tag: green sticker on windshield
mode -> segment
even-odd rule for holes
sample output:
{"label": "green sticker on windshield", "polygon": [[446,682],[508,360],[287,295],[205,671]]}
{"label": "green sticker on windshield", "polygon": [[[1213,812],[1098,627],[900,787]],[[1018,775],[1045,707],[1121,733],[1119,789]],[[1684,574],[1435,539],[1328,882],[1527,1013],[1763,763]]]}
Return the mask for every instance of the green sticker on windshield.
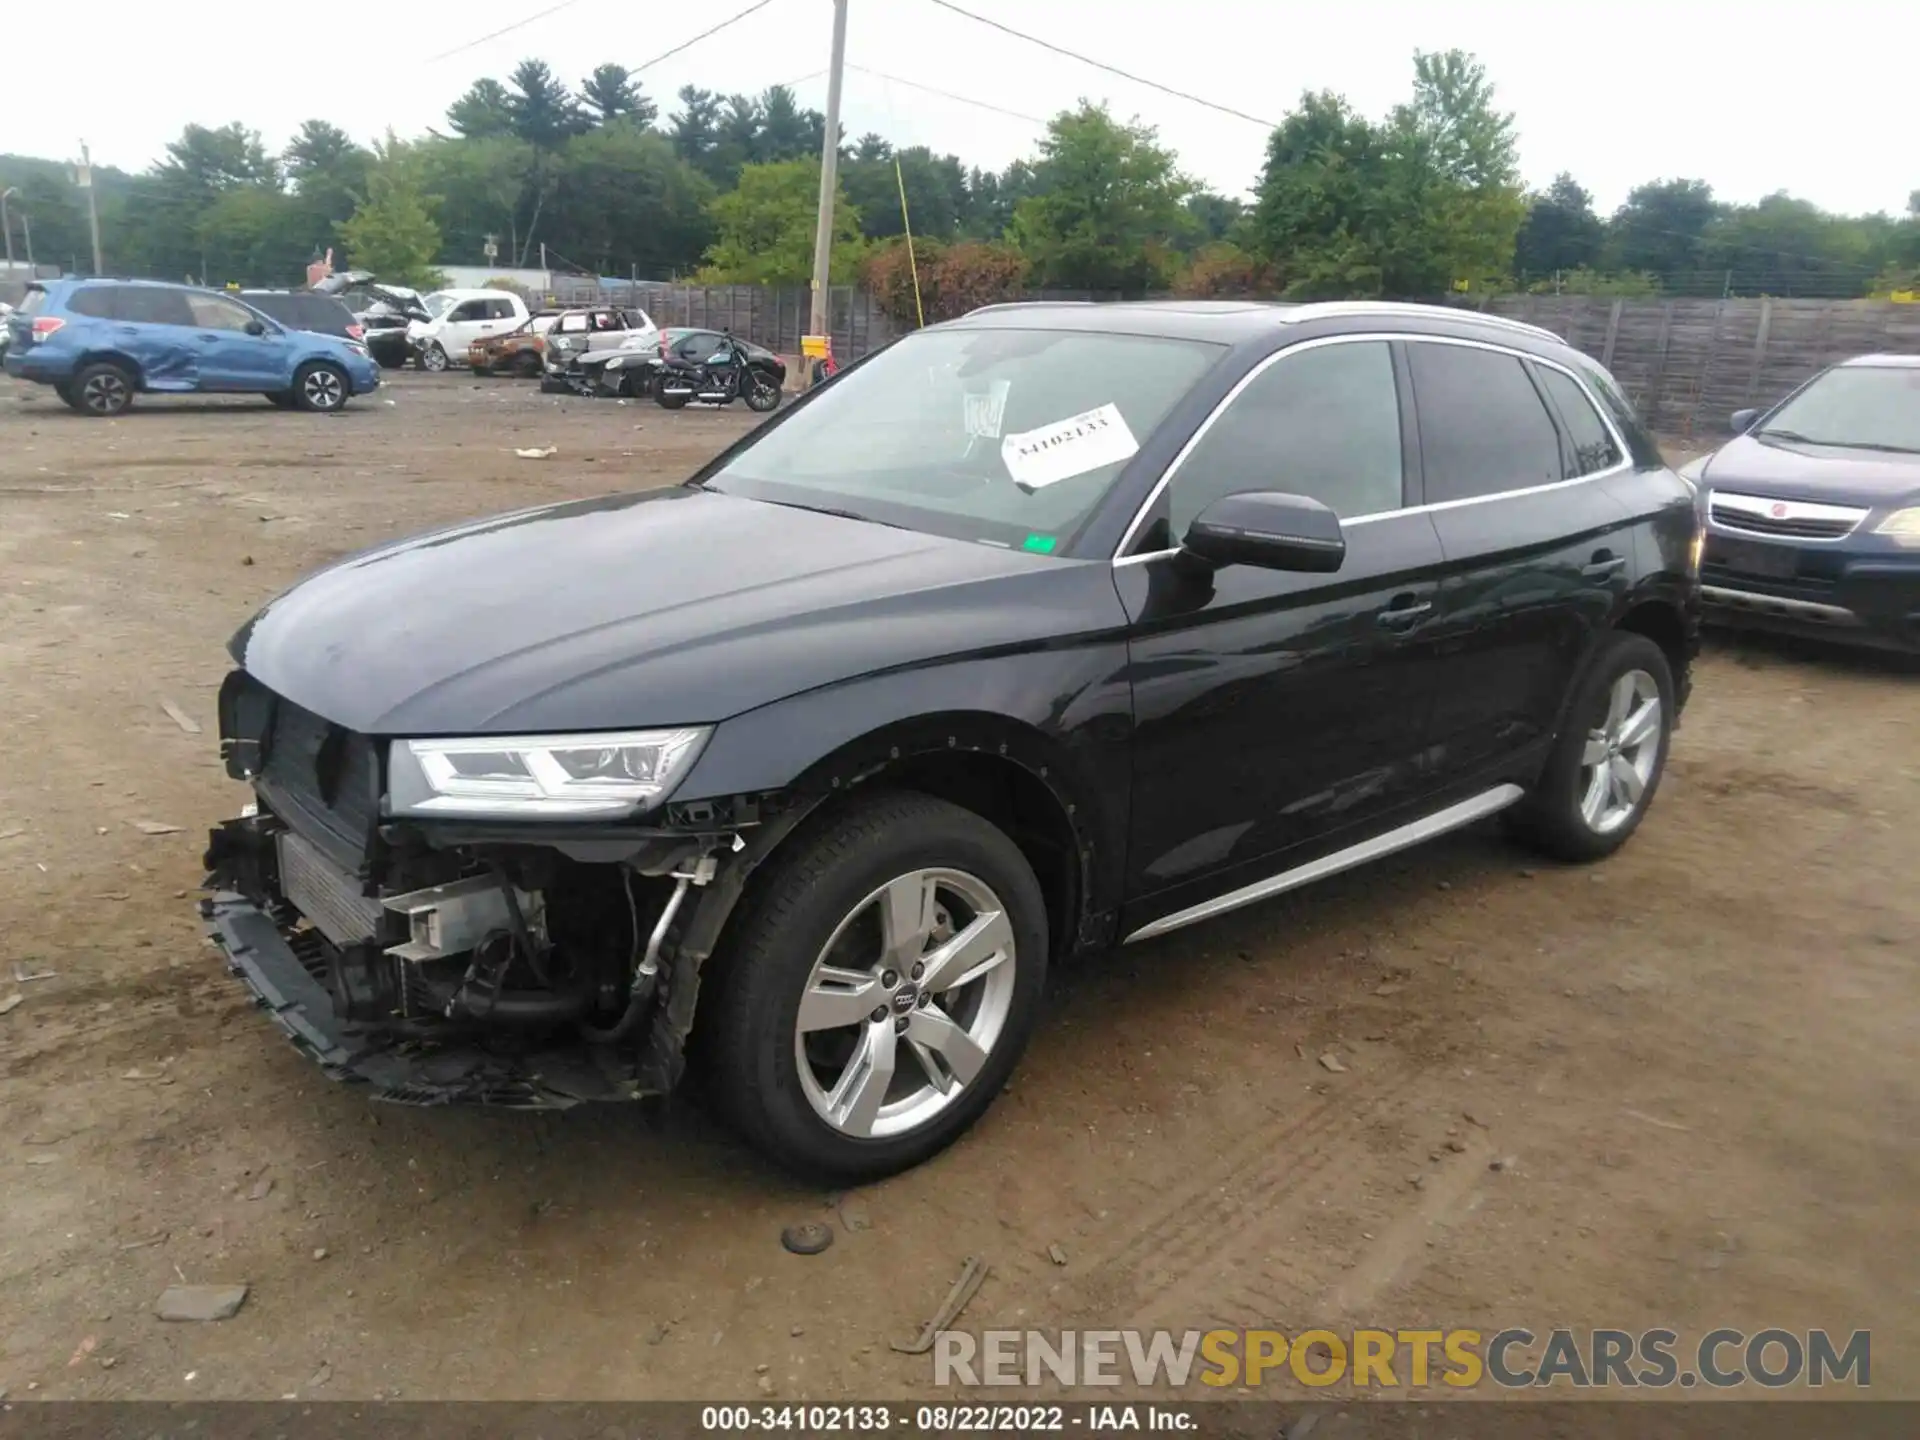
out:
{"label": "green sticker on windshield", "polygon": [[1023,549],[1040,553],[1050,553],[1056,548],[1056,537],[1035,533],[1028,536],[1023,543]]}

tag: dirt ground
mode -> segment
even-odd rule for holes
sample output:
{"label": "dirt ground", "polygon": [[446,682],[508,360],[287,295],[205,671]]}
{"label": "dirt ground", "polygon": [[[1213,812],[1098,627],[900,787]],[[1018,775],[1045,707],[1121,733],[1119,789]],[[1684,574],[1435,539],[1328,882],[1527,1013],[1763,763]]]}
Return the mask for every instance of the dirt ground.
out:
{"label": "dirt ground", "polygon": [[[1872,1330],[1874,1394],[1920,1397],[1920,974],[1920,682],[1911,667],[1759,641],[1710,646],[1657,806],[1629,848],[1599,868],[1554,868],[1478,829],[1290,897],[1069,969],[1011,1091],[954,1151],[912,1174],[842,1198],[802,1188],[749,1155],[691,1099],[546,1117],[386,1108],[328,1083],[245,1003],[201,936],[193,902],[205,832],[246,798],[219,768],[214,707],[227,638],[254,608],[311,567],[381,539],[463,516],[678,479],[752,418],[542,396],[514,382],[408,375],[335,419],[279,414],[258,401],[150,403],[116,422],[82,421],[35,389],[0,379],[0,998],[25,997],[0,1019],[0,1391],[34,1397],[598,1398],[924,1396],[932,1365],[887,1347],[924,1322],[969,1254],[992,1265],[964,1326],[1443,1325]],[[152,1302],[178,1279],[251,1285],[240,1315],[212,1326],[159,1323]],[[783,1225],[828,1220],[837,1243],[814,1259],[781,1250]]]}

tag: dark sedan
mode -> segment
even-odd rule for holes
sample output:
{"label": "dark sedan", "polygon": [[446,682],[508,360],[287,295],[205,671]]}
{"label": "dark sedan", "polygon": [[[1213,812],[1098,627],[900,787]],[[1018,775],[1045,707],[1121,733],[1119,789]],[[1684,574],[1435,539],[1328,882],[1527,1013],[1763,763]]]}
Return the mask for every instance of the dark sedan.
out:
{"label": "dark sedan", "polygon": [[255,807],[213,832],[206,914],[235,974],[326,1071],[395,1101],[550,1106],[666,1093],[690,1056],[760,1153],[838,1182],[900,1170],[954,1140],[999,1095],[1040,1016],[1050,964],[1172,932],[1501,813],[1527,842],[1566,861],[1596,861],[1628,842],[1656,796],[1696,645],[1696,509],[1604,369],[1534,326],[1426,306],[1171,303],[992,307],[903,337],[772,416],[682,485],[522,511],[351,556],[278,596],[234,637],[220,708],[223,755]]}
{"label": "dark sedan", "polygon": [[1739,438],[1680,472],[1698,487],[1706,525],[1702,596],[1708,618],[1729,625],[1808,634],[1885,649],[1920,652],[1920,356],[1865,356],[1828,368],[1765,414],[1746,410],[1733,417]]}

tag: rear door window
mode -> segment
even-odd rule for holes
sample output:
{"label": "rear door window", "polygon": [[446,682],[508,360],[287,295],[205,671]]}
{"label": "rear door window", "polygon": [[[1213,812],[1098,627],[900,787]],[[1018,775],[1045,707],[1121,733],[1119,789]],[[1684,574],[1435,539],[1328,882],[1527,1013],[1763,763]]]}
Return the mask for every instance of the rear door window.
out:
{"label": "rear door window", "polygon": [[1566,373],[1544,365],[1535,365],[1534,371],[1565,424],[1573,445],[1576,464],[1574,475],[1594,474],[1619,464],[1623,458],[1609,430],[1580,385]]}
{"label": "rear door window", "polygon": [[1513,354],[1471,346],[1420,341],[1409,343],[1408,352],[1419,418],[1425,481],[1425,502],[1432,504],[1482,497],[1560,481],[1564,478],[1559,432],[1519,357]]}
{"label": "rear door window", "polygon": [[508,299],[493,299],[484,303],[488,306],[487,318],[494,319],[510,319],[515,317],[518,313],[512,301]]}
{"label": "rear door window", "polygon": [[447,316],[448,320],[456,323],[480,320],[488,316],[488,307],[492,302],[484,300],[473,300],[462,303],[451,310]]}

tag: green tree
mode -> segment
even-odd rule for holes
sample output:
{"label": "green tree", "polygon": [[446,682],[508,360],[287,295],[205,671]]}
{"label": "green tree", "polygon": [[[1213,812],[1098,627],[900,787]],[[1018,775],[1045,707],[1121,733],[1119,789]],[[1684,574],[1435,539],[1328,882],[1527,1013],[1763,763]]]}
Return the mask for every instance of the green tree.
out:
{"label": "green tree", "polygon": [[757,101],[759,125],[752,159],[762,162],[820,157],[824,147],[825,117],[820,111],[800,107],[791,89],[785,86],[773,86],[763,93]]}
{"label": "green tree", "polygon": [[1590,268],[1598,265],[1606,227],[1593,210],[1591,196],[1569,173],[1561,172],[1545,192],[1532,197],[1516,242],[1514,272],[1523,283],[1563,272]]}
{"label": "green tree", "polygon": [[868,238],[884,238],[904,234],[900,192],[904,181],[910,225],[916,236],[947,241],[958,233],[969,204],[966,172],[956,156],[935,154],[921,145],[896,152],[878,136],[864,136],[840,168],[842,185],[863,218],[863,229]]}
{"label": "green tree", "polygon": [[1036,192],[1017,203],[1009,235],[1032,262],[1034,279],[1041,285],[1099,290],[1141,291],[1165,285],[1174,270],[1173,247],[1193,224],[1184,204],[1195,186],[1177,170],[1173,153],[1159,144],[1151,126],[1117,123],[1104,107],[1083,101],[1077,109],[1060,113],[1050,122],[1035,169]]}
{"label": "green tree", "polygon": [[521,62],[509,76],[506,102],[514,133],[537,149],[554,149],[571,136],[582,132],[589,126],[578,101],[561,81],[554,76],[546,63],[537,59],[528,59]]}
{"label": "green tree", "polygon": [[1186,207],[1195,222],[1191,238],[1192,244],[1201,245],[1231,240],[1247,216],[1247,206],[1242,200],[1207,191],[1199,191],[1187,198]]}
{"label": "green tree", "polygon": [[510,96],[506,88],[497,79],[483,78],[474,83],[447,111],[447,122],[458,135],[473,139],[498,137],[514,133],[514,115]]}
{"label": "green tree", "polygon": [[623,118],[641,126],[650,126],[658,115],[658,106],[646,95],[626,67],[613,63],[599,65],[581,86],[580,100],[602,125]]}
{"label": "green tree", "polygon": [[1292,299],[1366,297],[1380,294],[1384,284],[1386,231],[1392,220],[1387,193],[1387,153],[1381,130],[1332,92],[1309,92],[1271,134],[1255,207],[1247,226],[1251,251],[1274,271],[1276,281]]}
{"label": "green tree", "polygon": [[712,180],[718,180],[715,170],[715,153],[717,149],[722,102],[715,93],[689,85],[677,92],[681,108],[670,120],[669,135],[676,152],[681,158]]}
{"label": "green tree", "polygon": [[1642,271],[1654,274],[1665,288],[1695,284],[1706,266],[1705,237],[1709,227],[1722,211],[1709,184],[1702,180],[1678,179],[1652,182],[1635,188],[1610,220],[1604,252],[1605,268],[1614,271]]}
{"label": "green tree", "polygon": [[349,219],[339,225],[338,232],[352,267],[370,270],[391,283],[425,289],[433,288],[441,279],[433,267],[441,248],[441,235],[433,216],[433,204],[422,186],[423,162],[417,150],[389,136],[376,153],[376,161],[368,175],[368,194]]}
{"label": "green tree", "polygon": [[1384,283],[1389,293],[1418,296],[1438,294],[1464,282],[1478,289],[1506,279],[1526,208],[1519,177],[1513,115],[1494,108],[1494,90],[1482,64],[1461,51],[1437,52],[1416,52],[1413,99],[1394,110],[1387,127],[1388,179],[1394,222],[1385,235]]}
{"label": "green tree", "polygon": [[629,119],[608,124],[569,142],[560,155],[559,182],[548,219],[568,255],[596,265],[604,273],[636,273],[652,279],[692,272],[715,235],[707,209],[715,195],[713,184],[679,157],[667,139]]}
{"label": "green tree", "polygon": [[1034,166],[1026,160],[1016,160],[1000,173],[971,168],[967,181],[968,200],[962,229],[970,237],[980,239],[999,239],[1009,231],[1018,203],[1037,192],[1038,183]]}
{"label": "green tree", "polygon": [[534,175],[536,158],[533,147],[507,133],[477,140],[434,139],[415,146],[424,191],[436,201],[434,212],[445,246],[440,258],[452,263],[482,264],[486,236],[494,235],[505,257],[519,255],[524,222],[520,207]]}
{"label": "green tree", "polygon": [[[818,160],[796,160],[743,166],[734,189],[717,197],[709,208],[717,236],[707,255],[708,266],[701,276],[712,283],[805,284],[811,279],[817,207],[821,178]],[[852,283],[862,252],[858,214],[839,186],[835,204],[830,276],[832,283]]]}

